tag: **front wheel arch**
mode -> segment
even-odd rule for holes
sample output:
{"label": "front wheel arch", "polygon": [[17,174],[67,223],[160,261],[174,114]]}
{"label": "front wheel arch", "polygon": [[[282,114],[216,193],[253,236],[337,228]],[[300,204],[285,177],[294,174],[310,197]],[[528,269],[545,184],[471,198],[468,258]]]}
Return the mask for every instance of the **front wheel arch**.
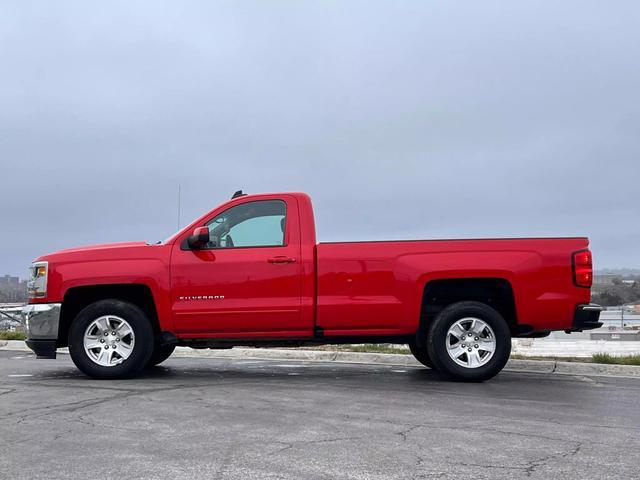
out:
{"label": "front wheel arch", "polygon": [[83,309],[101,300],[118,300],[130,303],[142,310],[152,324],[155,334],[159,335],[161,331],[157,309],[153,291],[148,285],[140,283],[130,284],[100,284],[76,286],[67,290],[64,295],[61,312],[57,344],[58,347],[68,346],[68,338],[72,323]]}
{"label": "front wheel arch", "polygon": [[[74,364],[84,373],[93,378],[100,379],[109,379],[130,378],[141,372],[147,364],[153,352],[154,342],[154,331],[146,314],[139,307],[132,303],[117,299],[104,299],[92,303],[79,312],[71,324],[68,336],[69,351]],[[106,316],[112,316],[126,320],[127,324],[132,328],[135,340],[132,351],[125,360],[117,364],[109,366],[101,365],[85,351],[85,341],[89,328],[97,319]]]}

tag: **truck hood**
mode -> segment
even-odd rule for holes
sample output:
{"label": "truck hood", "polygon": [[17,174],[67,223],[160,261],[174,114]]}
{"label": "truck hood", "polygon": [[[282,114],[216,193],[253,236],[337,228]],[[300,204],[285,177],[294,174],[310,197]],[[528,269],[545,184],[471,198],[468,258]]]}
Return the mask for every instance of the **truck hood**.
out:
{"label": "truck hood", "polygon": [[103,260],[125,258],[129,258],[132,254],[141,253],[148,249],[156,248],[160,245],[151,245],[145,242],[139,241],[135,242],[123,242],[91,245],[60,250],[39,257],[34,261],[48,261],[58,263],[69,261],[80,261]]}
{"label": "truck hood", "polygon": [[106,284],[125,284],[136,283],[146,285],[150,288],[160,285],[168,290],[169,282],[168,268],[173,244],[160,244],[150,245],[144,242],[127,242],[123,243],[102,244],[62,250],[39,257],[36,261],[48,261],[46,302],[62,302],[66,293],[70,288]]}

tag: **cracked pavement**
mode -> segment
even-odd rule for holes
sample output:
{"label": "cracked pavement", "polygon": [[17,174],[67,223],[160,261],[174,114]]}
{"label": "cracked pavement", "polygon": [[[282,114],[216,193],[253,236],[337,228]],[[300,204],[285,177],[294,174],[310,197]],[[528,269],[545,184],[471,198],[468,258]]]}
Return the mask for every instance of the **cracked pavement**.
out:
{"label": "cracked pavement", "polygon": [[93,381],[77,371],[66,354],[55,360],[37,360],[25,353],[1,351],[0,362],[0,477],[15,479],[59,478],[152,479],[426,479],[430,478],[481,479],[592,479],[640,477],[640,379],[505,372],[483,385],[442,382],[430,369],[396,366],[290,361],[173,358],[137,379],[122,381]]}

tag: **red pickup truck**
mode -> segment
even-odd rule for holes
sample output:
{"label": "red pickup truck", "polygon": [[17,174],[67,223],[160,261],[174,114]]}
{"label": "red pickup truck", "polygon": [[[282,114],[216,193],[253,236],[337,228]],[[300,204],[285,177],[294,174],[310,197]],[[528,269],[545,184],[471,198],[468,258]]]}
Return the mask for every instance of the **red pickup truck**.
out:
{"label": "red pickup truck", "polygon": [[478,382],[493,377],[504,367],[509,357],[512,337],[542,337],[554,330],[577,331],[599,327],[600,306],[591,304],[592,260],[587,238],[447,240],[316,243],[313,212],[310,197],[303,193],[245,195],[238,191],[232,199],[201,217],[165,241],[154,245],[141,242],[108,244],[64,250],[37,258],[32,265],[29,285],[30,301],[22,312],[27,334],[27,344],[39,358],[55,358],[57,348],[68,346],[75,366],[93,378],[128,378],[167,359],[178,345],[196,348],[264,347],[354,343],[407,343],[417,359],[449,379]]}

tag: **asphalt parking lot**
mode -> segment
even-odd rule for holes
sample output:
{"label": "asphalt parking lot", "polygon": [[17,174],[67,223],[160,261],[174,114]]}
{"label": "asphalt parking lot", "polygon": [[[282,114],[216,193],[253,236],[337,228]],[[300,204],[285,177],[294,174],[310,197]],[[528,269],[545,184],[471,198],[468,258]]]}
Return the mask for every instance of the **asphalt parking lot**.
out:
{"label": "asphalt parking lot", "polygon": [[94,381],[79,373],[65,354],[54,360],[36,360],[27,353],[1,351],[0,356],[0,478],[200,479],[205,478],[277,479],[400,479],[417,478],[494,479],[640,478],[640,379],[505,372],[485,384],[444,383],[427,368],[289,361],[174,358],[148,372],[144,377],[126,381]]}

